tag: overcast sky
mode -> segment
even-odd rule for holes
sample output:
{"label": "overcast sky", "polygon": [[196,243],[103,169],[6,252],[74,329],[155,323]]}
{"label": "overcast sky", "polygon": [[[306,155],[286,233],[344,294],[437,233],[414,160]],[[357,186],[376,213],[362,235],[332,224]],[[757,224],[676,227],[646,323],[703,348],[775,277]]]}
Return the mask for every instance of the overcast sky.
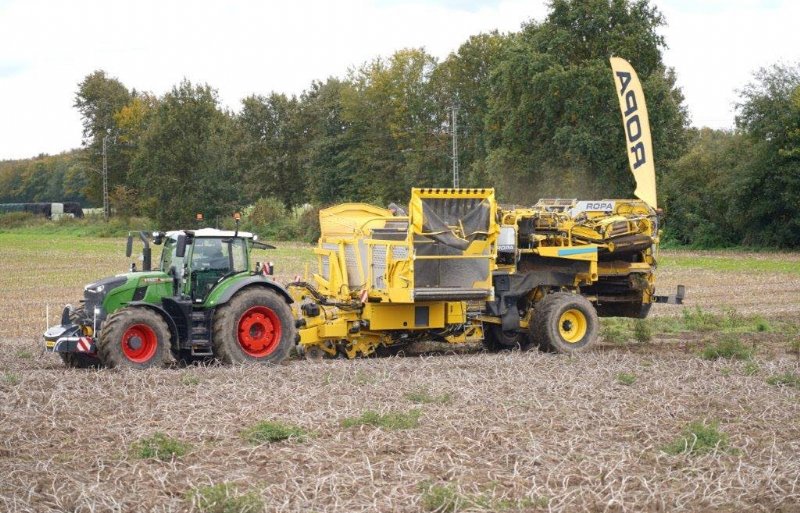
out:
{"label": "overcast sky", "polygon": [[[129,87],[161,95],[183,78],[217,87],[223,104],[237,111],[244,96],[275,91],[298,95],[312,80],[344,75],[348,68],[405,47],[423,47],[441,60],[473,34],[494,30],[517,31],[525,20],[545,18],[547,2],[540,0],[307,0],[279,1],[139,0],[127,3],[110,0],[0,0],[0,159],[23,158],[43,153],[56,153],[81,146],[81,120],[73,105],[78,83],[91,71],[102,69]],[[694,126],[732,128],[737,91],[750,81],[755,70],[778,62],[793,64],[800,60],[800,0],[655,0],[669,23],[662,31],[667,40],[666,65],[675,67]]]}

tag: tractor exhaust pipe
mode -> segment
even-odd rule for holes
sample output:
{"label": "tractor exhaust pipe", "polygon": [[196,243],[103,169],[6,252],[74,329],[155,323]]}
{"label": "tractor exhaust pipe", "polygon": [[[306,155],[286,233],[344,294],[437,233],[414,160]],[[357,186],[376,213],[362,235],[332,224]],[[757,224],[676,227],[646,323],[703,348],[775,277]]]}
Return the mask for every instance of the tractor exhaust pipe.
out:
{"label": "tractor exhaust pipe", "polygon": [[150,271],[152,262],[151,255],[151,250],[146,232],[140,231],[139,234],[144,246],[143,249],[143,271]]}

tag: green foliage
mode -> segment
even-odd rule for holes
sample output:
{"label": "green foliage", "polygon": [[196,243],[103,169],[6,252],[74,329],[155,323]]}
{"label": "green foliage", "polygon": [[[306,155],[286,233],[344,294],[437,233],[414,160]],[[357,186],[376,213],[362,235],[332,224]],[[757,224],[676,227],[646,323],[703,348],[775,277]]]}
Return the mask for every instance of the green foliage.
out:
{"label": "green foliage", "polygon": [[782,374],[771,376],[766,380],[768,384],[775,386],[782,386],[789,387],[800,388],[800,374],[788,371]]}
{"label": "green foliage", "polygon": [[284,210],[303,203],[307,197],[306,180],[302,163],[302,149],[305,143],[305,135],[299,110],[301,105],[296,98],[287,98],[284,94],[273,93],[269,96],[249,96],[242,101],[243,109],[235,120],[243,135],[243,139],[240,143],[239,165],[243,167],[244,195],[251,200],[257,197],[253,194],[275,197],[283,204]]}
{"label": "green foliage", "polygon": [[452,394],[446,393],[439,395],[434,395],[425,389],[420,389],[408,393],[404,396],[411,402],[422,404],[448,404],[452,399]]}
{"label": "green foliage", "polygon": [[153,224],[146,218],[111,218],[108,222],[104,222],[101,217],[89,216],[83,219],[64,217],[57,221],[52,221],[39,217],[27,217],[17,218],[19,222],[12,221],[7,227],[2,220],[11,214],[0,215],[0,231],[5,231],[23,236],[52,236],[56,235],[68,237],[111,237],[118,238],[125,237],[131,231],[147,230]]}
{"label": "green foliage", "polygon": [[115,115],[134,98],[134,93],[130,92],[117,78],[109,77],[105,71],[98,70],[88,74],[78,86],[74,105],[81,114],[83,126],[83,138],[87,151],[82,154],[85,167],[93,172],[85,173],[88,181],[86,191],[89,199],[102,206],[102,165],[103,139],[107,137],[105,146],[107,158],[108,182],[111,187],[125,183],[130,163],[129,153],[116,146],[115,139],[120,133]]}
{"label": "green foliage", "polygon": [[321,235],[321,229],[319,217],[320,209],[310,205],[303,208],[297,220],[297,228],[299,236],[299,240],[308,243],[316,243]]}
{"label": "green foliage", "polygon": [[243,438],[249,442],[257,445],[265,443],[269,443],[278,442],[286,440],[304,441],[309,435],[305,430],[299,427],[275,421],[262,421],[253,426],[242,433]]}
{"label": "green foliage", "polygon": [[636,380],[636,375],[631,373],[621,372],[616,375],[617,382],[623,385],[629,386],[634,384]]}
{"label": "green foliage", "polygon": [[756,374],[760,371],[760,367],[757,363],[752,361],[747,361],[743,367],[743,374],[746,376],[752,376]]}
{"label": "green foliage", "polygon": [[729,443],[727,435],[719,431],[719,426],[717,422],[708,423],[701,421],[696,421],[689,424],[682,434],[684,435],[661,449],[671,455],[685,454],[690,455],[700,455],[717,451],[727,451],[729,448]]}
{"label": "green foliage", "polygon": [[[607,57],[617,55],[628,59],[638,72],[646,95],[659,176],[661,202],[665,207],[665,241],[697,247],[749,246],[800,247],[800,209],[793,203],[800,193],[800,66],[777,65],[760,71],[741,91],[736,131],[686,130],[687,114],[674,71],[663,65],[662,53],[667,44],[659,33],[667,21],[649,0],[553,0],[543,22],[530,21],[516,33],[473,35],[442,62],[420,48],[403,49],[352,68],[345,77],[313,82],[298,98],[276,93],[247,96],[237,114],[223,110],[214,89],[184,81],[161,97],[136,92],[101,70],[89,73],[77,87],[75,103],[83,122],[84,149],[66,154],[0,163],[0,201],[78,201],[100,205],[102,142],[106,136],[111,205],[121,217],[148,215],[162,229],[191,225],[198,210],[209,220],[225,217],[260,198],[276,198],[288,213],[308,202],[322,206],[348,201],[363,201],[383,205],[407,201],[410,187],[441,187],[451,185],[451,105],[458,104],[461,186],[493,186],[504,203],[528,204],[543,196],[580,197],[631,197],[634,182],[627,165],[624,134]],[[317,240],[316,214],[304,212],[277,222],[254,224],[269,238]]]}
{"label": "green foliage", "polygon": [[768,332],[772,330],[770,323],[766,320],[757,315],[755,323],[756,331],[761,332]]}
{"label": "green foliage", "polygon": [[684,308],[682,312],[684,325],[688,330],[693,331],[706,332],[718,329],[721,325],[721,318],[718,316],[710,312],[702,310],[698,305],[694,309]]}
{"label": "green foliage", "polygon": [[646,319],[635,319],[633,322],[633,326],[634,338],[640,343],[649,343],[652,339],[652,332],[650,324]]}
{"label": "green foliage", "polygon": [[196,374],[187,373],[182,375],[181,380],[181,384],[188,386],[194,386],[200,384],[200,379]]}
{"label": "green foliage", "polygon": [[130,451],[133,456],[140,459],[156,459],[164,461],[169,461],[175,458],[183,456],[190,450],[191,446],[188,444],[159,432],[151,436],[143,438],[135,442],[131,446]]}
{"label": "green foliage", "polygon": [[287,216],[287,209],[281,201],[274,197],[268,197],[264,198],[260,198],[254,205],[248,216],[250,222],[257,226],[266,226],[282,222]]}
{"label": "green foliage", "polygon": [[141,208],[162,229],[170,229],[181,225],[190,226],[199,211],[207,218],[228,217],[239,208],[242,196],[240,174],[234,160],[234,150],[238,136],[230,115],[220,109],[216,91],[207,85],[195,86],[185,80],[160,99],[142,136],[131,164],[131,186],[139,191]]}
{"label": "green foliage", "polygon": [[757,71],[754,81],[743,88],[737,110],[737,132],[704,130],[690,132],[690,148],[675,164],[671,173],[664,178],[664,190],[668,219],[665,228],[667,239],[698,247],[714,247],[744,245],[785,248],[798,247],[800,243],[800,213],[795,200],[800,194],[800,175],[796,172],[800,156],[800,63],[793,66],[777,65]]}
{"label": "green foliage", "polygon": [[33,358],[33,353],[30,351],[26,349],[18,349],[15,354],[16,358],[28,360]]}
{"label": "green foliage", "polygon": [[739,253],[727,255],[727,249],[724,253],[711,255],[707,254],[688,253],[682,254],[662,255],[659,259],[659,264],[669,267],[684,269],[690,269],[707,270],[724,273],[733,272],[767,272],[771,273],[778,272],[800,275],[800,270],[795,262],[781,257],[781,252],[775,252],[775,258],[763,259]]}
{"label": "green foliage", "polygon": [[663,169],[683,151],[683,127],[687,119],[675,76],[663,66],[660,53],[665,43],[657,31],[664,21],[658,10],[647,2],[593,0],[589,1],[558,0],[551,3],[550,13],[543,23],[531,22],[514,36],[490,77],[491,88],[501,93],[490,98],[487,118],[489,154],[486,161],[490,173],[516,178],[496,184],[505,201],[528,202],[536,199],[520,189],[519,183],[537,183],[535,195],[570,197],[623,197],[631,194],[633,180],[628,169],[623,132],[614,86],[609,73],[608,57],[613,54],[627,58],[636,69],[645,91],[654,143]]}
{"label": "green foliage", "polygon": [[450,484],[444,485],[430,484],[423,487],[421,499],[422,508],[427,511],[442,513],[450,513],[455,512],[468,506],[470,500],[458,493],[454,485]]}
{"label": "green foliage", "polygon": [[31,159],[0,162],[0,203],[51,202],[59,202],[76,201],[86,205],[86,191],[90,169],[85,160],[86,150],[74,150],[53,156],[41,155]]}
{"label": "green foliage", "polygon": [[11,372],[4,372],[2,378],[2,382],[6,384],[11,386],[16,385],[20,382],[21,378],[18,374]]}
{"label": "green foliage", "polygon": [[[303,218],[286,209],[284,203],[273,197],[261,198],[250,208],[246,210],[246,219],[243,228],[257,233],[261,238],[269,240],[305,240],[310,230],[307,223],[309,222],[307,218]],[[319,236],[317,231],[317,237],[312,242],[316,242]],[[301,217],[304,222],[301,224]]]}
{"label": "green foliage", "polygon": [[393,430],[411,429],[417,426],[421,415],[421,411],[417,409],[413,409],[407,412],[391,412],[384,414],[369,410],[362,413],[359,417],[347,418],[340,423],[345,428],[364,425],[379,427],[384,429]]}
{"label": "green foliage", "polygon": [[253,513],[262,511],[264,507],[262,499],[258,495],[253,492],[239,493],[234,485],[227,483],[221,483],[215,485],[199,487],[186,494],[186,498],[194,504],[201,513]]}
{"label": "green foliage", "polygon": [[747,360],[752,358],[753,350],[747,347],[735,336],[727,335],[717,342],[707,346],[701,351],[701,357],[707,360],[726,359]]}
{"label": "green foliage", "polygon": [[34,216],[33,214],[26,212],[10,212],[8,213],[0,214],[0,229],[11,229],[25,227],[37,224],[43,224],[47,220],[39,216]]}
{"label": "green foliage", "polygon": [[600,335],[602,339],[609,343],[620,344],[625,343],[629,338],[630,334],[628,327],[627,319],[610,317],[601,319],[601,326]]}

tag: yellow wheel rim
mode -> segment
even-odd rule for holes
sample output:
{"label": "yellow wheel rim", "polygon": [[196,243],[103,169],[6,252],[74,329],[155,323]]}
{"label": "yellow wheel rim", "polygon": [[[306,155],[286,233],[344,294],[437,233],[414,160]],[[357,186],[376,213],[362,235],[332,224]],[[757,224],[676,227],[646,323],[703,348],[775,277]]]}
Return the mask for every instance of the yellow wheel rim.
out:
{"label": "yellow wheel rim", "polygon": [[581,341],[585,335],[587,331],[588,322],[584,313],[576,309],[571,309],[562,313],[559,319],[559,331],[562,338],[567,342],[571,344],[577,343]]}

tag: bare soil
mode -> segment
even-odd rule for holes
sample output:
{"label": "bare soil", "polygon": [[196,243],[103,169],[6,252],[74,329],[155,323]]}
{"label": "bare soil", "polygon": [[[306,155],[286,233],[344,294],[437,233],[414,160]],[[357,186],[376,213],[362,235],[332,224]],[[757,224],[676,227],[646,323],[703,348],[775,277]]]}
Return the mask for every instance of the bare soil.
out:
{"label": "bare soil", "polygon": [[[703,360],[697,350],[718,338],[716,333],[659,335],[649,344],[603,344],[573,357],[531,352],[451,354],[313,362],[294,360],[277,367],[199,366],[134,372],[65,370],[57,356],[41,353],[40,337],[45,325],[45,304],[51,304],[50,321],[55,323],[62,303],[79,299],[84,283],[126,268],[124,256],[100,251],[77,258],[56,244],[45,258],[22,248],[1,247],[0,372],[0,511],[202,511],[192,489],[228,482],[235,494],[256,496],[266,511],[299,512],[409,511],[687,511],[765,511],[800,512],[800,389],[766,383],[770,376],[800,372],[800,355],[790,351],[795,335],[784,322],[800,324],[800,281],[794,273],[719,272],[687,268],[660,268],[659,289],[664,294],[680,282],[688,287],[687,306],[761,314],[779,328],[741,338],[757,350],[752,361]],[[694,421],[717,422],[729,445],[703,454],[668,454],[663,450]],[[138,459],[131,444],[158,431],[191,445],[188,454],[168,461]],[[312,434],[306,439],[254,445],[242,438],[242,431],[265,419],[299,426]],[[342,427],[342,421],[366,412],[408,412],[421,410],[418,427],[399,430],[369,426]],[[681,307],[655,305],[655,316],[681,315]],[[286,267],[278,279],[288,279],[301,268]],[[620,384],[621,373],[636,377],[632,385]],[[420,394],[436,400],[419,404]]]}

